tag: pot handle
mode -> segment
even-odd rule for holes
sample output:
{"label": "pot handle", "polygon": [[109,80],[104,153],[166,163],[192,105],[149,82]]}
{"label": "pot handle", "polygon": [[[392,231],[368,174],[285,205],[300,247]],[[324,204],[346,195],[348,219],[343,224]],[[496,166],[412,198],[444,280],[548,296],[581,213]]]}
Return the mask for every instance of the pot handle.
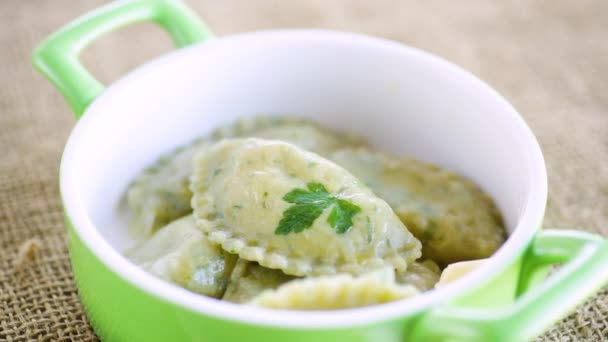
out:
{"label": "pot handle", "polygon": [[170,35],[178,47],[182,47],[208,39],[213,36],[195,13],[178,0],[125,0],[117,1],[97,9],[65,26],[47,38],[33,51],[33,65],[54,84],[63,95],[72,108],[77,118],[81,117],[88,105],[104,90],[104,86],[98,81],[83,67],[78,58],[81,51],[90,43],[102,35],[124,26],[137,22],[152,21],[164,28]]}
{"label": "pot handle", "polygon": [[[531,245],[525,253],[518,286],[518,297],[512,305],[498,308],[467,308],[448,305],[425,313],[412,329],[408,341],[480,341],[511,342],[528,341],[537,336],[608,282],[608,241],[600,236],[575,230],[543,230],[538,233]],[[565,263],[563,267],[543,283],[533,287],[535,271],[548,266]]]}

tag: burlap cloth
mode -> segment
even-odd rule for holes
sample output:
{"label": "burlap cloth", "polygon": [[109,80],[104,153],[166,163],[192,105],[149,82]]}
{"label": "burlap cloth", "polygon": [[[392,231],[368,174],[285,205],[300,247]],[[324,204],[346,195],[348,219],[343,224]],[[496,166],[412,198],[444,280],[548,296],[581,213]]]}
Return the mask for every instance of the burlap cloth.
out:
{"label": "burlap cloth", "polygon": [[[545,225],[549,227],[574,227],[608,235],[608,0],[490,1],[486,0],[434,1],[239,1],[189,0],[190,4],[203,16],[218,35],[269,28],[292,27],[318,27],[362,32],[397,40],[438,54],[473,72],[492,85],[518,108],[534,131],[543,148],[549,173],[550,195]],[[72,113],[57,91],[31,68],[30,57],[34,45],[62,25],[104,2],[97,0],[0,0],[0,340],[17,341],[97,340],[82,310],[73,281],[66,245],[58,187],[58,168],[62,149],[74,122]],[[158,28],[145,24],[104,38],[86,51],[84,61],[103,81],[110,82],[142,62],[171,49],[170,41]],[[608,341],[608,289],[604,290],[538,340],[549,341]],[[16,266],[20,247],[21,259]]]}

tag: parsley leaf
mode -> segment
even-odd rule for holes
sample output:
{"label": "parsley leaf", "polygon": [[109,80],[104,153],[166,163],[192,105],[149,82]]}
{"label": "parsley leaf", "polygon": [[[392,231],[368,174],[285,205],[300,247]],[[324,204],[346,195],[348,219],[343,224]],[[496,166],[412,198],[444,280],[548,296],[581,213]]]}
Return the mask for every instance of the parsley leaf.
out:
{"label": "parsley leaf", "polygon": [[324,210],[333,205],[334,206],[328,217],[327,221],[340,235],[345,233],[353,226],[352,217],[361,211],[360,207],[348,201],[331,195],[321,183],[309,182],[306,189],[295,188],[283,196],[283,200],[294,205],[288,208],[283,214],[278,226],[274,233],[278,235],[285,235],[292,232],[298,233],[311,227],[316,219],[322,214]]}
{"label": "parsley leaf", "polygon": [[361,208],[343,199],[337,199],[336,204],[333,208],[328,217],[327,221],[338,233],[342,234],[347,232],[351,228],[353,224],[352,217],[361,211]]}
{"label": "parsley leaf", "polygon": [[308,184],[307,182],[307,188],[311,191],[317,193],[323,193],[329,195],[329,194],[326,188],[320,183],[313,182],[309,182]]}
{"label": "parsley leaf", "polygon": [[298,233],[310,227],[314,222],[322,213],[323,211],[329,204],[329,201],[327,205],[309,204],[305,204],[295,205],[289,208],[285,211],[277,229],[275,230],[275,234],[280,235],[285,235],[292,232]]}
{"label": "parsley leaf", "polygon": [[283,200],[289,203],[298,204],[312,204],[328,202],[330,194],[326,193],[321,193],[309,192],[303,189],[295,189],[287,193],[283,198]]}

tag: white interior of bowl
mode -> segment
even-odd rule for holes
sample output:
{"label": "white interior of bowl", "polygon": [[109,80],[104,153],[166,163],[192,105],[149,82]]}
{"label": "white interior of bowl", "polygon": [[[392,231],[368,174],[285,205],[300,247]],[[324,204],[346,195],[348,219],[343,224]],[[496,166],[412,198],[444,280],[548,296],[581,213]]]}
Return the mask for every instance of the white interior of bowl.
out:
{"label": "white interior of bowl", "polygon": [[[61,187],[67,212],[83,240],[99,258],[117,273],[144,290],[200,312],[261,324],[288,326],[341,326],[368,322],[413,312],[472,288],[501,271],[531,238],[541,221],[546,198],[546,174],[541,152],[531,132],[517,113],[504,99],[479,80],[451,64],[429,54],[385,40],[352,34],[313,30],[297,30],[250,33],[219,39],[171,53],[141,67],[112,86],[92,104],[73,132],[66,147],[61,170]],[[411,155],[457,171],[472,179],[494,198],[503,214],[511,237],[489,263],[467,277],[439,291],[434,291],[410,300],[374,307],[344,311],[340,314],[284,312],[232,305],[197,295],[153,277],[130,263],[119,254],[135,242],[127,228],[127,216],[119,209],[124,191],[137,174],[161,155],[221,125],[241,117],[270,114],[306,117],[336,129],[364,136],[380,149],[403,155]]]}

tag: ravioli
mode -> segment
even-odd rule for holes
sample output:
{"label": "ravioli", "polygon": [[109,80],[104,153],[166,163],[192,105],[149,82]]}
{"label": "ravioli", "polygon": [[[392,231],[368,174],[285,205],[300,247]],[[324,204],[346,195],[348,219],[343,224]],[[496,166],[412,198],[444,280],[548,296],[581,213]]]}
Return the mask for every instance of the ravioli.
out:
{"label": "ravioli", "polygon": [[240,119],[233,124],[215,130],[212,136],[214,140],[218,141],[222,139],[235,138],[258,138],[270,140],[279,140],[293,144],[305,150],[325,156],[341,148],[349,147],[362,146],[366,144],[361,138],[336,132],[318,125],[308,120],[296,118],[276,117],[255,117],[251,118]]}
{"label": "ravioli", "polygon": [[[404,299],[454,281],[477,267],[505,241],[506,234],[501,217],[493,201],[471,182],[453,173],[428,163],[369,150],[364,139],[336,132],[304,119],[275,117],[257,117],[238,120],[161,158],[137,177],[127,190],[126,201],[133,215],[132,225],[146,241],[124,254],[132,261],[152,274],[197,293],[231,302],[285,310],[327,310],[360,307]],[[450,264],[442,273],[440,267]]]}
{"label": "ravioli", "polygon": [[361,149],[343,149],[332,154],[329,159],[348,170],[371,188],[375,194],[387,201],[402,221],[423,244],[423,256],[444,265],[458,261],[490,257],[502,244],[506,236],[501,217],[492,200],[473,183],[451,172],[430,164],[410,158],[392,156]]}
{"label": "ravioli", "polygon": [[192,209],[190,203],[192,195],[189,189],[189,177],[192,172],[192,162],[195,155],[204,151],[215,142],[226,138],[243,137],[256,137],[280,140],[292,143],[310,151],[326,155],[340,148],[365,145],[361,139],[329,130],[303,119],[267,117],[258,117],[249,119],[243,119],[215,130],[211,138],[199,139],[192,144],[179,149],[162,157],[152,166],[146,169],[131,185],[127,194],[127,203],[133,214],[132,226],[134,230],[145,236],[174,220],[191,213]]}
{"label": "ravioli", "polygon": [[152,274],[195,292],[220,299],[226,288],[229,276],[236,261],[236,256],[226,253],[216,244],[210,242],[196,226],[192,215],[188,215],[171,223],[160,229],[149,239],[139,246],[125,254],[129,259]]}
{"label": "ravioli", "polygon": [[[192,205],[198,226],[212,241],[220,244],[224,250],[269,268],[278,269],[290,275],[303,276],[343,273],[359,274],[368,270],[388,265],[401,270],[420,256],[421,244],[408,230],[385,201],[377,197],[355,177],[344,169],[314,153],[308,152],[288,143],[251,138],[227,140],[218,143],[206,153],[200,154],[195,162],[191,185],[193,194]],[[348,210],[337,210],[338,206],[317,210],[319,201],[301,205],[311,205],[311,209],[303,212],[319,214],[317,219],[309,221],[310,227],[289,233],[279,232],[279,228],[290,206],[285,197],[290,192],[310,189],[311,184],[316,184],[328,192],[336,202],[348,204],[359,209],[351,218],[350,226],[333,227],[331,222],[346,215]]]}
{"label": "ravioli", "polygon": [[340,274],[294,280],[283,285],[274,290],[266,290],[251,300],[248,304],[275,309],[300,310],[328,310],[353,308],[385,303],[408,298],[416,295],[420,292],[412,285],[399,285],[395,283],[394,272],[392,268],[385,268],[357,276],[346,274]]}
{"label": "ravioli", "polygon": [[135,231],[144,236],[148,236],[159,228],[171,222],[192,212],[190,202],[192,195],[189,188],[189,177],[192,171],[192,164],[194,156],[199,152],[206,149],[211,145],[210,141],[200,139],[193,144],[177,150],[172,153],[162,157],[152,166],[143,171],[130,186],[127,193],[127,203],[133,214],[131,225]]}
{"label": "ravioli", "polygon": [[395,276],[396,278],[396,282],[400,284],[407,284],[415,286],[419,291],[427,291],[433,289],[435,285],[439,280],[441,274],[441,270],[435,262],[429,259],[422,261],[417,261],[408,266],[408,267],[405,271],[397,272]]}
{"label": "ravioli", "polygon": [[270,269],[263,267],[256,263],[248,261],[244,259],[238,259],[236,265],[231,273],[228,285],[222,299],[230,302],[239,303],[243,303],[249,301],[257,295],[265,290],[274,289],[283,284],[296,278],[285,274],[279,270]]}

